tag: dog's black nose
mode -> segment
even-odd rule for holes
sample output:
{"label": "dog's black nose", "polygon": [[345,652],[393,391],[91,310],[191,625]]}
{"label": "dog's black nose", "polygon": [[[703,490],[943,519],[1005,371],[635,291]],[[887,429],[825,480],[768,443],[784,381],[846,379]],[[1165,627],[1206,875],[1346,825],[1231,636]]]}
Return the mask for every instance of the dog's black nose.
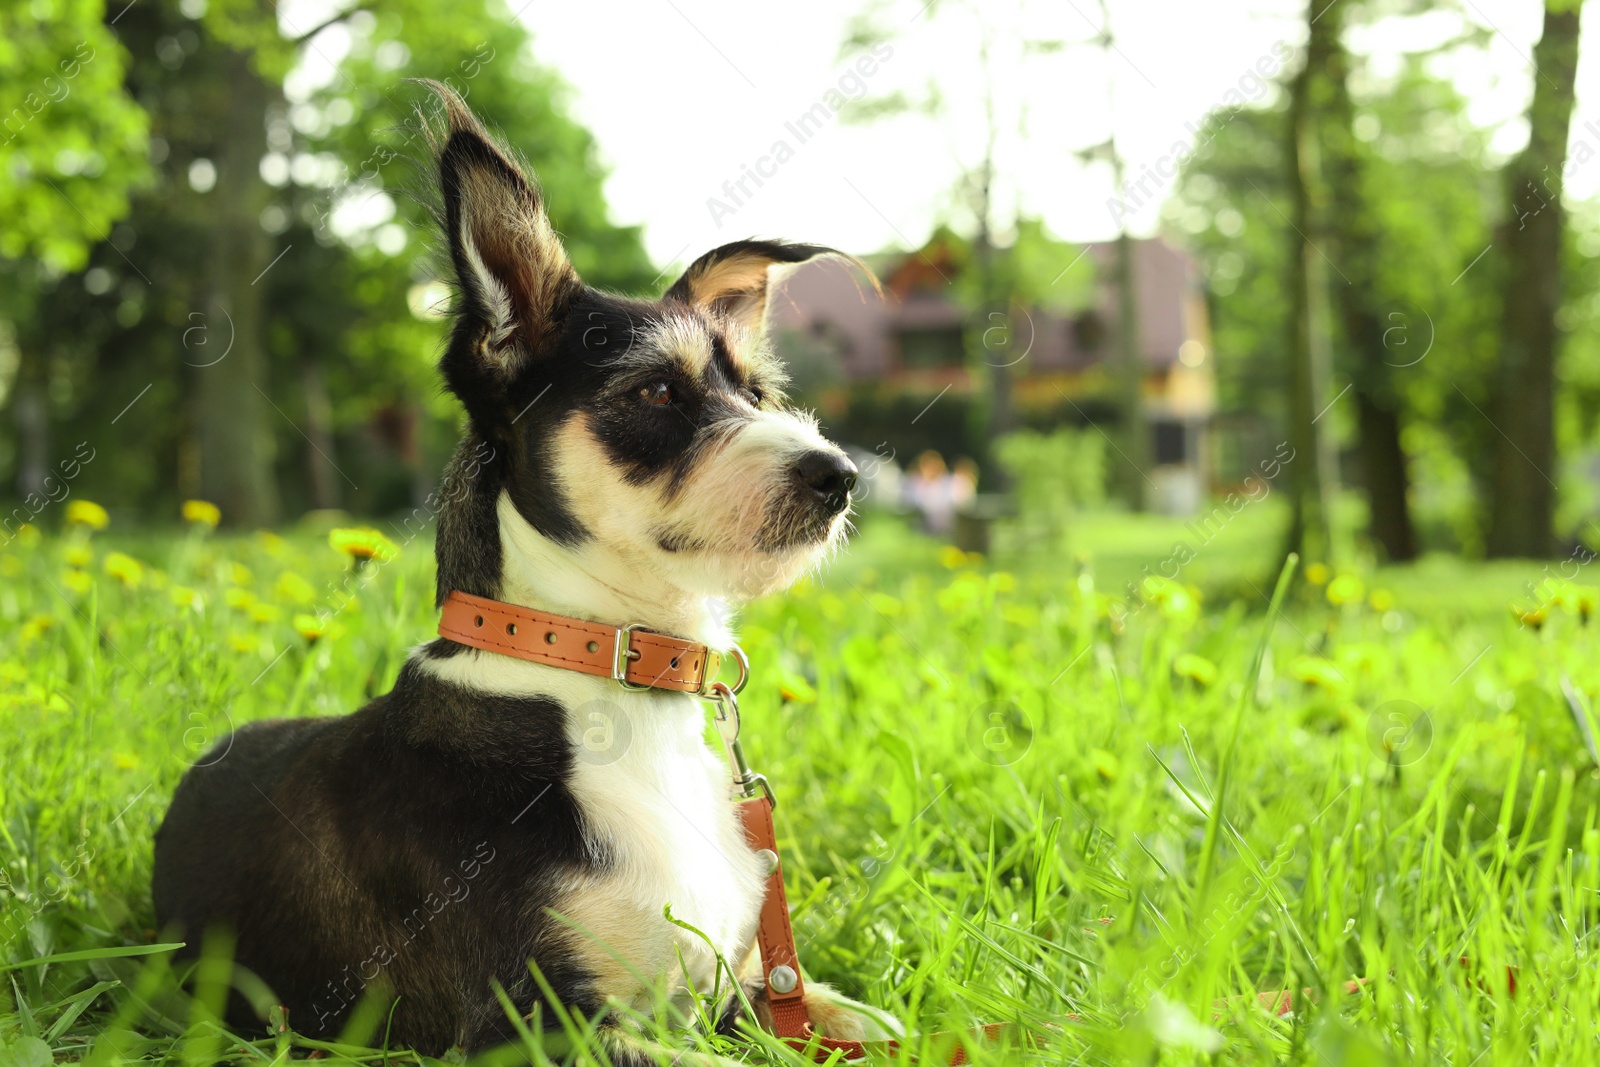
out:
{"label": "dog's black nose", "polygon": [[850,459],[841,453],[817,450],[807,453],[800,458],[796,467],[796,473],[801,482],[812,490],[836,512],[841,511],[848,505],[849,495],[857,483],[858,469]]}

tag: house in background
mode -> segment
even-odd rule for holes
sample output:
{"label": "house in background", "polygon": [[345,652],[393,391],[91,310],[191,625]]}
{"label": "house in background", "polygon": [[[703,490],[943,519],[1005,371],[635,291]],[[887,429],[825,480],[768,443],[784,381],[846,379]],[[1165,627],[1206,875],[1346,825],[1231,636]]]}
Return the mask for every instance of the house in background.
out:
{"label": "house in background", "polygon": [[[849,407],[865,395],[927,401],[945,391],[960,396],[983,388],[968,357],[969,313],[952,298],[950,283],[960,269],[956,258],[934,244],[924,251],[876,262],[884,292],[881,300],[844,265],[827,261],[804,265],[788,277],[772,310],[772,331],[803,386],[821,385],[823,410],[850,427]],[[1212,480],[1213,461],[1210,427],[1215,408],[1215,379],[1203,287],[1194,261],[1160,237],[1133,242],[1145,417],[1149,430],[1148,506],[1174,515],[1196,512]],[[1117,245],[1106,242],[1089,245],[1085,253],[1096,266],[1096,281],[1085,305],[1074,314],[1023,308],[1009,317],[1003,360],[1012,365],[1015,405],[1021,422],[1027,426],[1094,425],[1107,430],[1116,423],[1117,293],[1112,281]]]}

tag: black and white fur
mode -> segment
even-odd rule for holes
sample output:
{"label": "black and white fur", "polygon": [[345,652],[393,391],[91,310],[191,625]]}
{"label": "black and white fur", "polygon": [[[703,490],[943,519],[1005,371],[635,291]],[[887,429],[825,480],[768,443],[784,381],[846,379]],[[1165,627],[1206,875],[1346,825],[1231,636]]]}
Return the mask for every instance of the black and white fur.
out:
{"label": "black and white fur", "polygon": [[[498,982],[524,1016],[542,1000],[528,965],[532,959],[564,1004],[593,1018],[618,1005],[647,1008],[655,990],[713,989],[718,955],[748,977],[763,876],[735,821],[726,766],[706,747],[704,705],[685,693],[624,691],[617,683],[437,640],[415,648],[391,691],[346,718],[253,722],[185,776],[156,839],[154,897],[159,922],[180,929],[194,951],[209,928],[232,934],[237,964],[265,981],[301,1033],[335,1035],[364,994],[393,1007],[388,1040],[429,1052],[494,1045],[513,1033],[491,984]],[[436,545],[439,598],[455,590],[611,624],[631,623],[727,649],[729,607],[791,583],[841,538],[855,469],[809,418],[784,406],[783,377],[762,336],[769,268],[830,253],[821,247],[748,240],[705,254],[657,301],[629,299],[585,287],[572,268],[535,187],[457,98],[439,86],[446,126],[433,134],[445,228],[461,297],[441,369],[471,424],[444,479]],[[810,1008],[833,1037],[881,1037],[875,1016],[818,986]],[[615,1062],[651,1062],[613,1015],[604,1027]],[[708,935],[714,948],[664,919],[663,906]]]}

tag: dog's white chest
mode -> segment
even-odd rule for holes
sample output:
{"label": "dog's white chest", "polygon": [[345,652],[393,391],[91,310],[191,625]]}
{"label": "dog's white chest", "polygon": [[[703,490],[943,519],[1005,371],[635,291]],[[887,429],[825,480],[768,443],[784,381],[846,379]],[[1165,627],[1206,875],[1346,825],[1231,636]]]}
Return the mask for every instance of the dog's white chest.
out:
{"label": "dog's white chest", "polygon": [[[754,939],[766,878],[739,825],[727,766],[706,746],[706,715],[699,701],[685,694],[627,691],[604,679],[482,653],[425,661],[427,670],[440,677],[486,691],[550,699],[563,705],[575,762],[566,785],[579,809],[584,833],[598,860],[592,869],[575,873],[557,892],[551,908],[572,929],[565,942],[593,976],[598,993],[642,1008],[649,1005],[649,988],[664,981],[679,991],[686,981],[705,994],[716,987],[718,954],[737,974]],[[704,939],[667,921],[663,911],[669,906],[673,917],[706,935]],[[720,991],[730,989],[724,972]]]}
{"label": "dog's white chest", "polygon": [[[753,939],[763,892],[763,874],[740,829],[730,793],[728,768],[706,747],[703,714],[697,701],[674,695],[612,692],[567,706],[576,762],[569,787],[583,815],[585,834],[609,862],[566,899],[604,951],[636,974],[618,980],[611,994],[637,1000],[638,974],[652,981],[670,975],[675,985],[686,978],[697,990],[709,993],[717,981],[717,953],[736,971]],[[669,906],[673,918],[695,927],[705,939],[668,922],[663,911]],[[729,978],[724,972],[721,987],[725,994]]]}

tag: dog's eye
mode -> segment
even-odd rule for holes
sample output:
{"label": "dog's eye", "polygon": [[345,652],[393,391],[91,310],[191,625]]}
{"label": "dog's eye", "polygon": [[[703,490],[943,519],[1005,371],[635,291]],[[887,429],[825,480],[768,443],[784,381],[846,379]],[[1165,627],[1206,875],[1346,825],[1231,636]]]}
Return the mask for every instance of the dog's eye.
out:
{"label": "dog's eye", "polygon": [[764,399],[764,394],[760,388],[756,387],[750,387],[745,390],[746,396],[753,405],[759,407]]}
{"label": "dog's eye", "polygon": [[638,393],[642,399],[655,406],[664,406],[670,403],[673,398],[672,387],[666,383],[655,383],[641,388]]}

